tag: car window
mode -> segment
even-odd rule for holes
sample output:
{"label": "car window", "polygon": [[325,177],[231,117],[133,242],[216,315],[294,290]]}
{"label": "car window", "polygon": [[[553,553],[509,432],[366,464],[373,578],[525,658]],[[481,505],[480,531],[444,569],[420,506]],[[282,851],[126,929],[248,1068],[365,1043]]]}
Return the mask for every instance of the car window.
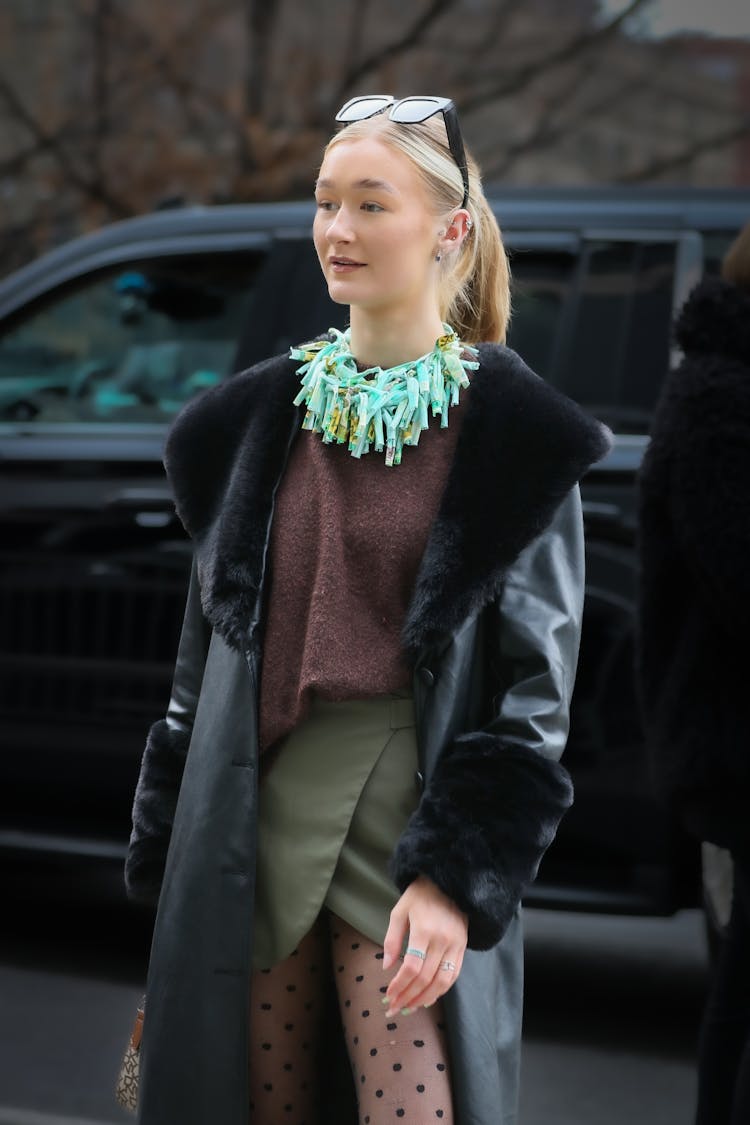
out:
{"label": "car window", "polygon": [[569,335],[553,377],[563,390],[619,432],[644,433],[649,431],[652,410],[668,368],[677,244],[673,241],[593,240],[584,245],[579,266],[575,314],[570,323]]}
{"label": "car window", "polygon": [[566,309],[570,296],[576,258],[571,254],[533,251],[515,250],[510,253],[512,284],[512,313],[508,336],[508,344],[517,351],[535,372],[548,379],[552,377],[556,350],[558,346]]}
{"label": "car window", "polygon": [[233,369],[238,340],[251,313],[256,278],[266,256],[261,252],[183,257],[129,264],[126,268],[104,270],[45,298],[0,337],[0,420],[29,423],[112,422],[165,422],[195,393],[218,382]]}

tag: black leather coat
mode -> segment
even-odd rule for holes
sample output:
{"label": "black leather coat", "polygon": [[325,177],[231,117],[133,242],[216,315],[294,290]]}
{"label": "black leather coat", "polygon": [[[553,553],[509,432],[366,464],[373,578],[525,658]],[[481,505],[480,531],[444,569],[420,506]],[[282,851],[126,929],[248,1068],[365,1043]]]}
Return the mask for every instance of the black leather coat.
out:
{"label": "black leather coat", "polygon": [[[604,428],[530,372],[510,349],[483,344],[451,470],[427,544],[403,632],[403,644],[413,663],[421,800],[393,855],[393,876],[402,889],[421,871],[435,881],[469,916],[469,949],[458,981],[445,999],[458,1125],[495,1125],[515,1122],[522,1004],[521,897],[572,798],[570,779],[558,761],[565,745],[580,633],[584,580],[583,534],[577,480],[610,442]],[[195,564],[168,714],[150,731],[136,796],[126,878],[131,895],[160,896],[147,984],[147,1010],[142,1048],[139,1120],[143,1125],[248,1125],[247,1046],[257,786],[257,704],[268,543],[275,493],[302,417],[291,403],[297,384],[293,364],[282,356],[244,372],[185,407],[167,442],[166,463],[181,519],[195,542]]]}

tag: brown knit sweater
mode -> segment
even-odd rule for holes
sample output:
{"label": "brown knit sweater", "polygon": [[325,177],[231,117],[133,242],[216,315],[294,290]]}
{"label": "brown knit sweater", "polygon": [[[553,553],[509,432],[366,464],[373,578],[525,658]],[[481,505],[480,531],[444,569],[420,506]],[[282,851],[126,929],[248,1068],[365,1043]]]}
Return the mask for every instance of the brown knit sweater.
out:
{"label": "brown knit sweater", "polygon": [[433,419],[416,447],[405,447],[400,466],[386,467],[383,454],[373,451],[356,460],[345,445],[324,444],[320,434],[302,431],[295,442],[278,492],[270,542],[270,592],[267,608],[260,695],[260,750],[268,749],[297,725],[306,714],[312,695],[331,701],[368,697],[409,687],[410,674],[399,639],[431,524],[435,518],[452,459],[470,389],[464,389],[459,404],[449,410],[449,427],[441,430],[439,418]]}

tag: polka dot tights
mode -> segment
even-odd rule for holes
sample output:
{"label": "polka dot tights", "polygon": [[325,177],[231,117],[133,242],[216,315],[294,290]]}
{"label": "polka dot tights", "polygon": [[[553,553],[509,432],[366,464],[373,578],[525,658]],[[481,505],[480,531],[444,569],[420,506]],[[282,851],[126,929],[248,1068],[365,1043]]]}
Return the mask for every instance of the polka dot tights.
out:
{"label": "polka dot tights", "polygon": [[398,968],[382,972],[383,950],[338,917],[321,917],[290,958],[271,969],[254,973],[250,1034],[250,1092],[252,1125],[318,1125],[315,1108],[319,1081],[326,1081],[319,1071],[317,1047],[319,1022],[323,1008],[323,993],[332,965],[348,1052],[358,1098],[360,1125],[383,1125],[400,1121],[415,1125],[453,1125],[450,1077],[441,1003],[387,1019],[382,1001],[388,981]]}

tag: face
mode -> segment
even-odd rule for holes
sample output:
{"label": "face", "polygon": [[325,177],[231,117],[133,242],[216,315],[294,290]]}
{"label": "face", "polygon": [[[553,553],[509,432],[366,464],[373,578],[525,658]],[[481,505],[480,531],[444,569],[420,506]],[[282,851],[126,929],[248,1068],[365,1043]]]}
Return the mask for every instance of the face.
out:
{"label": "face", "polygon": [[372,137],[335,143],[326,154],[316,187],[317,208],[313,231],[316,249],[333,301],[381,313],[395,306],[401,311],[420,305],[435,292],[436,276],[435,258],[439,221],[429,208],[426,190],[412,162],[403,154]]}

